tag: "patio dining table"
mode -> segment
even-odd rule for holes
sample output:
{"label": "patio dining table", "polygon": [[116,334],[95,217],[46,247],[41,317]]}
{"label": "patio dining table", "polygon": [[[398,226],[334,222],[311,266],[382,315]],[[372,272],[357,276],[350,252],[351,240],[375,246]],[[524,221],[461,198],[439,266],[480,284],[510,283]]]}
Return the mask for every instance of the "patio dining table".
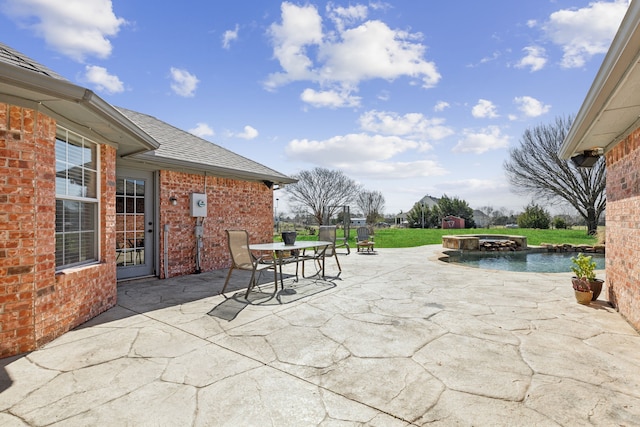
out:
{"label": "patio dining table", "polygon": [[[327,248],[334,243],[327,241],[297,241],[290,245],[285,245],[284,242],[277,242],[254,244],[249,245],[249,250],[260,251],[267,251],[272,253],[274,261],[279,271],[281,287],[284,289],[284,285],[282,273],[282,265],[292,263],[296,263],[296,278],[297,276],[297,263],[309,260],[321,260],[321,269],[315,273],[320,274],[324,279],[325,267],[325,253]],[[299,254],[306,249],[314,249],[314,255],[310,256]],[[285,252],[291,252],[291,256],[285,257]],[[277,278],[274,284],[277,290]]]}

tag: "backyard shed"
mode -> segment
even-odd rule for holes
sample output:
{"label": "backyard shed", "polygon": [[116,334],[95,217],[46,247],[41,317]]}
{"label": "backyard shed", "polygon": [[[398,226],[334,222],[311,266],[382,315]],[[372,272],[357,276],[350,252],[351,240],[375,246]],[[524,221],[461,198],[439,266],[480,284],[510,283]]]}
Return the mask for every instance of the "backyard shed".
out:
{"label": "backyard shed", "polygon": [[442,229],[461,229],[465,228],[465,222],[464,218],[459,217],[451,215],[450,215],[443,218],[441,223]]}

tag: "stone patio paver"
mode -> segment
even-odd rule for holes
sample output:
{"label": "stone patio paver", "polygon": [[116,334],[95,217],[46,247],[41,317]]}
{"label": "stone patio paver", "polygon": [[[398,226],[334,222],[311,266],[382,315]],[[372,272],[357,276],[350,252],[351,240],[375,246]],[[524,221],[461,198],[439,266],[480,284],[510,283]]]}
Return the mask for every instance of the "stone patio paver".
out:
{"label": "stone patio paver", "polygon": [[0,426],[266,426],[400,426],[511,426],[640,425],[640,335],[604,301],[606,290],[590,307],[575,304],[570,283],[571,273],[553,274],[501,272],[449,265],[438,260],[443,249],[438,245],[403,249],[377,249],[375,254],[339,255],[343,271],[338,276],[334,264],[328,262],[329,281],[286,279],[287,292],[274,292],[270,274],[263,277],[260,288],[244,299],[244,287],[248,276],[236,271],[225,296],[218,295],[227,271],[218,271],[164,280],[141,280],[120,284],[118,306],[34,352],[0,360]]}

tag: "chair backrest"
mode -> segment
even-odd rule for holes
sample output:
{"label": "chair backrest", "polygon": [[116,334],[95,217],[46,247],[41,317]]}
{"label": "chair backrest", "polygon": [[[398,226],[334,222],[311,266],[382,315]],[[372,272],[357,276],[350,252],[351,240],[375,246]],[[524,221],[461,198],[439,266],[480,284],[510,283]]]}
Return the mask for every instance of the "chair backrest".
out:
{"label": "chair backrest", "polygon": [[249,238],[246,230],[225,230],[228,237],[228,246],[234,265],[238,267],[244,265],[252,264],[254,260],[249,248]]}
{"label": "chair backrest", "polygon": [[357,230],[357,240],[360,241],[364,241],[369,240],[370,236],[368,227],[358,227]]}
{"label": "chair backrest", "polygon": [[326,256],[332,256],[334,252],[335,248],[336,238],[336,226],[323,226],[325,225],[319,227],[318,240],[321,241],[327,241],[332,242],[332,246],[328,247],[325,253]]}

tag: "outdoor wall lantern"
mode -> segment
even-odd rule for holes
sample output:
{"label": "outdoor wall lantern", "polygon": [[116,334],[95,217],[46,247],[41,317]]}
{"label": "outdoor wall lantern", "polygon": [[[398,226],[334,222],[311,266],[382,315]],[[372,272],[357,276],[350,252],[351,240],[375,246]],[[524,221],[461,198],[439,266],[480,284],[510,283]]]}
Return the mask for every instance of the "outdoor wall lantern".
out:
{"label": "outdoor wall lantern", "polygon": [[177,206],[177,198],[175,196],[171,196],[169,199],[170,203],[175,206],[176,204]]}
{"label": "outdoor wall lantern", "polygon": [[581,154],[576,155],[571,158],[572,162],[578,167],[589,168],[593,167],[599,159],[604,153],[604,150],[601,148],[593,148],[595,149],[586,150]]}

